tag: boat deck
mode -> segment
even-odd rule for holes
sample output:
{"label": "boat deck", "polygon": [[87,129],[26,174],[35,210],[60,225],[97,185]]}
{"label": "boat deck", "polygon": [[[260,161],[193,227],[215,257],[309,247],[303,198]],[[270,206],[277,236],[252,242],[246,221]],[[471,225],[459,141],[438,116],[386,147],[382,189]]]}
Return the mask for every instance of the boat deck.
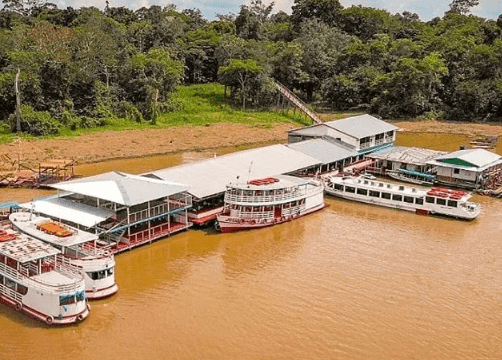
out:
{"label": "boat deck", "polygon": [[74,279],[67,276],[57,271],[49,271],[41,274],[35,275],[30,277],[30,278],[46,284],[55,286],[64,285],[70,284],[74,282]]}

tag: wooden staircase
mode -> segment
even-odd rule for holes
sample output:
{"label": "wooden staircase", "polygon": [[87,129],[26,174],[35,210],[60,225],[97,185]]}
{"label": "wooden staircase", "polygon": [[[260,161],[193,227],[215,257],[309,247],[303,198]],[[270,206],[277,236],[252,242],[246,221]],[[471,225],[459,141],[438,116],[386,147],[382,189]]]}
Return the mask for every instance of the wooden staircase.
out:
{"label": "wooden staircase", "polygon": [[316,113],[309,109],[305,103],[301,100],[293,93],[283,85],[276,81],[275,82],[276,88],[280,91],[282,95],[298,108],[309,117],[312,119],[314,124],[320,124],[323,122],[319,118]]}

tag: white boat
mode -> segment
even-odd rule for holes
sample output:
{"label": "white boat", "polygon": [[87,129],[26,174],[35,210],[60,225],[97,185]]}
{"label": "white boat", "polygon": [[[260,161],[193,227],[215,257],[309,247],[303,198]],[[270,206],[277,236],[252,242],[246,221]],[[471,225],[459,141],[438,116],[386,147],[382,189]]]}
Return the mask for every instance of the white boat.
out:
{"label": "white boat", "polygon": [[475,219],[480,213],[481,209],[480,205],[469,202],[471,195],[464,191],[434,187],[430,189],[424,189],[406,186],[379,181],[374,181],[358,177],[332,177],[327,179],[325,190],[328,194],[346,199],[404,210],[411,211],[424,215],[441,215],[470,220]]}
{"label": "white boat", "polygon": [[216,228],[223,232],[232,232],[260,228],[280,224],[317,211],[323,209],[326,205],[323,198],[323,186],[322,182],[308,178],[300,178],[284,175],[280,176],[258,179],[240,183],[231,183],[227,185],[227,190],[225,194],[225,204],[223,213],[217,216]]}
{"label": "white boat", "polygon": [[49,325],[60,325],[77,323],[83,320],[88,316],[90,308],[86,302],[85,281],[78,269],[62,256],[60,251],[46,243],[4,227],[0,232],[0,301],[10,307],[33,318],[44,322]]}
{"label": "white boat", "polygon": [[73,264],[79,268],[85,279],[86,291],[86,295],[89,300],[101,299],[115,294],[118,290],[114,275],[115,265],[114,256],[110,251],[100,248],[97,243],[99,239],[98,235],[83,231],[61,223],[27,212],[14,212],[8,218],[18,230],[47,243],[61,250],[63,256]]}
{"label": "white boat", "polygon": [[427,173],[423,173],[411,170],[403,169],[399,169],[395,170],[387,170],[384,174],[392,178],[400,181],[407,182],[419,185],[423,185],[432,186],[435,179],[435,175]]}

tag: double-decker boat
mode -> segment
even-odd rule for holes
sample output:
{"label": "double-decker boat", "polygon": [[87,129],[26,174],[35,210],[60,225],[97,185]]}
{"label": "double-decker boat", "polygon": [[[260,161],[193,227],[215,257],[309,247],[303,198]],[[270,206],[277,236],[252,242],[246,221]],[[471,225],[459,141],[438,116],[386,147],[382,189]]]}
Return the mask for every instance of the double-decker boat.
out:
{"label": "double-decker boat", "polygon": [[114,273],[115,263],[113,253],[98,246],[99,236],[95,234],[80,230],[59,222],[27,212],[14,212],[8,218],[18,230],[49,244],[61,250],[62,254],[71,263],[79,268],[85,279],[86,291],[86,295],[89,300],[101,299],[115,294],[118,290]]}
{"label": "double-decker boat", "polygon": [[23,234],[20,234],[4,225],[0,231],[0,301],[10,307],[33,318],[44,322],[49,325],[60,325],[77,323],[83,320],[88,316],[90,307],[86,304],[85,281],[78,269],[62,256],[60,251],[46,243]]}
{"label": "double-decker boat", "polygon": [[331,177],[327,179],[325,190],[328,194],[350,200],[411,211],[424,215],[441,215],[470,220],[475,219],[480,213],[481,209],[480,205],[469,202],[471,195],[465,191],[459,190],[453,190],[436,187],[429,189],[424,189],[406,186],[379,181],[369,180],[362,177],[355,177],[347,176],[345,177]]}
{"label": "double-decker boat", "polygon": [[289,221],[322,209],[326,206],[323,197],[323,185],[320,181],[307,178],[300,178],[284,175],[279,176],[253,180],[244,183],[231,183],[227,185],[227,190],[225,194],[225,205],[222,214],[217,216],[216,229],[224,232],[232,232],[260,228]]}

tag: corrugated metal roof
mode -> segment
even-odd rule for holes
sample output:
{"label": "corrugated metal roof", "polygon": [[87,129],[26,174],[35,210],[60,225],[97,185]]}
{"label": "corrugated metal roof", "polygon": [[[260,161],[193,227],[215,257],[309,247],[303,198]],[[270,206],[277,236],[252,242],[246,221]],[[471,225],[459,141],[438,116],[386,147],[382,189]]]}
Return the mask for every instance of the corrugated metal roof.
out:
{"label": "corrugated metal roof", "polygon": [[98,224],[115,215],[113,211],[101,208],[93,207],[66,199],[63,197],[52,196],[54,197],[48,197],[31,202],[20,204],[20,207],[38,213],[44,214],[51,217],[68,221],[90,228]]}
{"label": "corrugated metal roof", "polygon": [[162,180],[148,178],[141,176],[128,174],[117,172],[111,172],[103,174],[89,177],[81,179],[73,180],[52,185],[52,187],[58,189],[110,201],[127,206],[131,206],[162,198],[170,195],[182,192],[187,190],[187,186]]}
{"label": "corrugated metal roof", "polygon": [[183,183],[188,185],[188,192],[199,199],[225,192],[227,184],[239,178],[246,180],[277,175],[291,172],[320,164],[318,160],[291,149],[284,145],[274,145],[266,147],[242,151],[187,164],[148,173],[165,180]]}
{"label": "corrugated metal roof", "polygon": [[329,141],[321,139],[311,139],[286,145],[290,148],[307,155],[318,160],[323,164],[327,164],[345,159],[351,157],[358,155],[357,151],[351,151],[345,148],[335,144]]}
{"label": "corrugated metal roof", "polygon": [[373,152],[365,156],[370,158],[384,160],[394,161],[423,166],[429,161],[439,156],[446,154],[446,152],[420,148],[412,147],[404,147],[398,146],[396,147],[388,148]]}
{"label": "corrugated metal roof", "polygon": [[336,120],[323,123],[326,125],[334,129],[359,139],[370,136],[399,129],[397,127],[386,122],[378,119],[370,115],[366,114],[364,115],[356,116],[340,120]]}
{"label": "corrugated metal roof", "polygon": [[476,167],[481,168],[486,167],[502,159],[500,155],[491,152],[484,149],[467,149],[465,150],[459,150],[452,153],[447,154],[440,156],[436,158],[437,162],[441,163],[445,160],[451,160],[458,159],[471,164]]}

